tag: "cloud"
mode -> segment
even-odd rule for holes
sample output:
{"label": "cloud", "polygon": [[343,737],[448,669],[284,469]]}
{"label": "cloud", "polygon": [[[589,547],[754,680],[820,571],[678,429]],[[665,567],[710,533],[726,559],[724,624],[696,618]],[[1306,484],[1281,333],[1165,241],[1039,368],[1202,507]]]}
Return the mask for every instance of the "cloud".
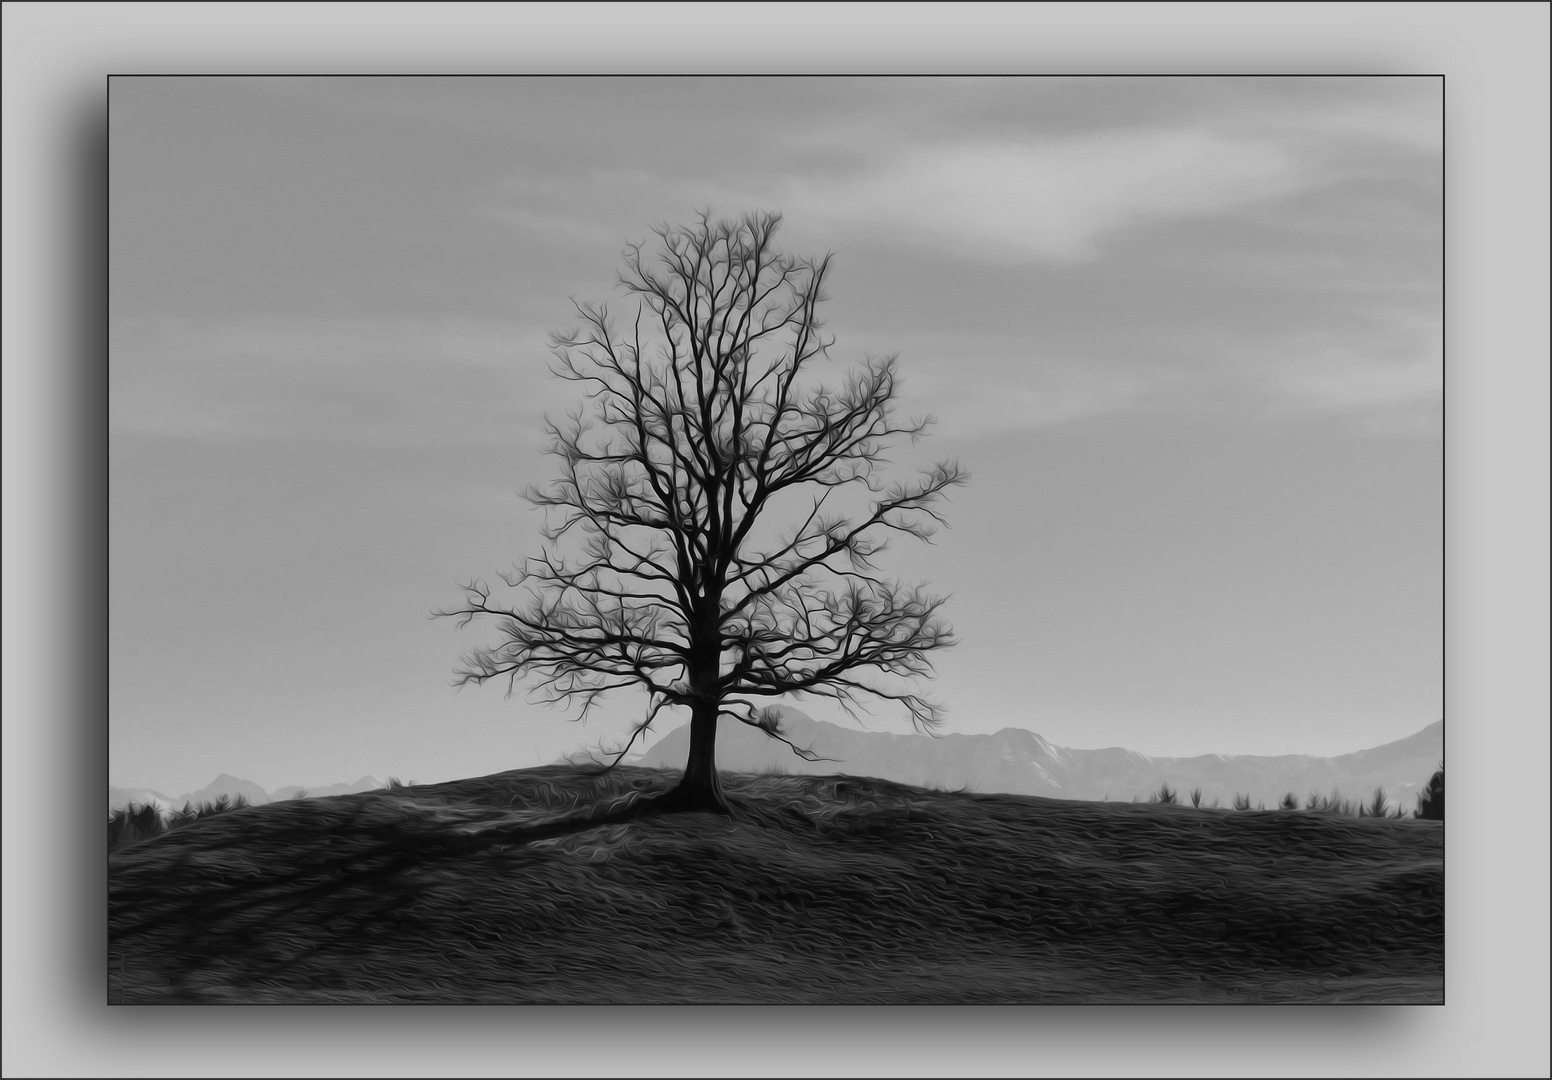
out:
{"label": "cloud", "polygon": [[912,147],[842,179],[790,178],[783,202],[793,215],[814,216],[846,231],[871,227],[902,238],[946,243],[964,252],[1008,261],[1088,259],[1112,233],[1149,221],[1223,213],[1288,194],[1303,183],[1300,167],[1291,155],[1271,141],[1230,138],[1204,130],[1145,130],[1023,142],[986,142]]}
{"label": "cloud", "polygon": [[1380,176],[1395,184],[1428,177],[1419,154],[1442,160],[1442,83],[1437,79],[1177,80],[1006,80],[956,95],[910,102],[906,109],[842,113],[788,146],[793,166],[774,161],[777,177],[750,190],[787,209],[792,220],[814,218],[827,230],[871,237],[879,232],[971,258],[1006,263],[1091,261],[1117,236],[1153,223],[1238,216],[1278,203],[1291,195],[1357,178]]}
{"label": "cloud", "polygon": [[1444,140],[1443,103],[1443,79],[1436,77],[1419,77],[1407,79],[1341,80],[1327,84],[1344,90],[1340,96],[1310,101],[1291,99],[1260,121],[1283,136],[1297,135],[1329,143],[1354,141],[1374,147],[1397,147],[1442,157]]}
{"label": "cloud", "polygon": [[985,434],[1058,425],[1125,412],[1179,412],[1301,419],[1336,417],[1367,434],[1379,436],[1437,435],[1442,422],[1443,375],[1442,334],[1439,322],[1406,310],[1367,311],[1327,327],[1303,331],[1260,326],[1200,333],[1181,330],[1164,340],[1151,340],[1145,332],[1095,342],[1093,349],[1063,348],[1010,334],[960,338],[924,336],[912,340],[912,350],[922,358],[905,366],[901,410],[910,414],[933,413],[942,421],[941,432]]}
{"label": "cloud", "polygon": [[1154,375],[1100,360],[1029,355],[1027,346],[1014,341],[959,342],[937,355],[934,363],[906,368],[900,403],[902,414],[932,414],[940,420],[940,432],[981,435],[1060,424],[1138,407],[1163,380]]}
{"label": "cloud", "polygon": [[204,323],[174,319],[136,320],[112,329],[110,427],[115,432],[218,439],[275,438],[392,445],[540,441],[542,414],[565,400],[548,373],[547,334],[532,327],[466,319],[345,319],[257,317],[238,321]]}
{"label": "cloud", "polygon": [[1311,355],[1303,356],[1279,368],[1277,381],[1286,389],[1320,406],[1343,409],[1410,404],[1442,397],[1442,359],[1437,354],[1399,360],[1374,357],[1343,349],[1330,349]]}
{"label": "cloud", "polygon": [[644,230],[641,223],[709,204],[723,213],[758,207],[782,209],[796,240],[849,248],[885,241],[993,264],[1064,263],[1099,259],[1113,240],[1153,223],[1243,216],[1296,194],[1365,175],[1404,182],[1418,172],[1418,152],[1439,154],[1442,136],[1438,80],[1035,80],[828,82],[827,112],[794,108],[780,119],[707,136],[700,128],[673,130],[662,146],[637,144],[609,159],[541,157],[525,163],[488,195],[480,211],[526,231],[567,229],[592,241]]}
{"label": "cloud", "polygon": [[1397,318],[1391,325],[1379,327],[1358,338],[1340,341],[1333,335],[1311,335],[1287,340],[1246,362],[1243,370],[1262,391],[1264,401],[1280,412],[1298,414],[1319,413],[1349,417],[1363,430],[1374,435],[1436,435],[1441,431],[1444,384],[1442,325],[1430,320]]}

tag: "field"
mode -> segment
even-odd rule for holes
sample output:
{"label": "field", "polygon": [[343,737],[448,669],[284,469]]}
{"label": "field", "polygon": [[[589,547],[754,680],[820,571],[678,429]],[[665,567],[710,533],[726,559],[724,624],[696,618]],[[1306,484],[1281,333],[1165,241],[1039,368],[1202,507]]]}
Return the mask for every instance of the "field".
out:
{"label": "field", "polygon": [[188,1002],[691,1003],[1438,1002],[1443,1001],[1443,839],[1441,822],[1350,817],[1302,810],[1241,811],[940,792],[851,777],[726,775],[733,815],[641,813],[644,797],[672,786],[673,773],[623,767],[601,777],[556,765],[449,783],[235,809],[125,847],[110,855],[108,1000],[118,1003]]}

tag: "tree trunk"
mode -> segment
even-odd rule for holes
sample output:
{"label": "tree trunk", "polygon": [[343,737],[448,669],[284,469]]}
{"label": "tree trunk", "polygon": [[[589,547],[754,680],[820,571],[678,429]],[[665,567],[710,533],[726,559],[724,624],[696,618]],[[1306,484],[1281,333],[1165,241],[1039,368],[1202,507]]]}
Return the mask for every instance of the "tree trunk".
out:
{"label": "tree trunk", "polygon": [[718,707],[714,704],[699,702],[693,706],[690,730],[690,748],[684,774],[680,784],[660,800],[665,809],[684,810],[704,810],[727,814],[729,810],[724,798],[715,761],[715,745],[718,723]]}

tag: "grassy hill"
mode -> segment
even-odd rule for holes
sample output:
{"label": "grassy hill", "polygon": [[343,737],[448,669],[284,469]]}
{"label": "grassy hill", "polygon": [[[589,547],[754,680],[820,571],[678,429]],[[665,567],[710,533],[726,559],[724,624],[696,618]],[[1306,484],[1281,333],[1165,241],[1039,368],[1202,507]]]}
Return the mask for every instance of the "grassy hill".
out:
{"label": "grassy hill", "polygon": [[109,1000],[116,1002],[867,1002],[1442,1001],[1443,934],[1442,824],[1292,811],[1243,812],[941,792],[851,777],[729,775],[724,782],[736,814],[640,814],[643,797],[672,786],[671,772],[623,768],[601,777],[556,765],[443,784],[250,807],[198,821],[109,856]]}

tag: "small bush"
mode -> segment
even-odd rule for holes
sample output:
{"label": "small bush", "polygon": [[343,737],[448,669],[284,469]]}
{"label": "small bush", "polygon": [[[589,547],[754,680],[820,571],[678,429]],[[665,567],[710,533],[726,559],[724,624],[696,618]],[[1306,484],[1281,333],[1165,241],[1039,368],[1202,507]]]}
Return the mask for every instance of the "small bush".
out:
{"label": "small bush", "polygon": [[1201,809],[1203,794],[1199,786],[1191,790],[1190,797],[1191,803],[1194,808]]}
{"label": "small bush", "polygon": [[1362,807],[1351,800],[1343,798],[1339,790],[1335,790],[1328,796],[1319,797],[1318,809],[1323,812],[1342,816],[1353,817],[1361,816]]}
{"label": "small bush", "polygon": [[1233,798],[1233,808],[1237,811],[1247,811],[1251,809],[1251,804],[1248,794],[1243,795],[1236,793]]}
{"label": "small bush", "polygon": [[1280,804],[1280,808],[1284,810],[1299,810],[1299,801],[1296,795],[1289,791],[1283,798]]}
{"label": "small bush", "polygon": [[1154,801],[1161,804],[1170,805],[1175,805],[1178,801],[1176,792],[1166,782],[1161,785],[1154,798]]}
{"label": "small bush", "polygon": [[1383,787],[1377,787],[1369,803],[1360,807],[1360,817],[1368,817],[1383,818],[1388,817],[1387,801]]}

